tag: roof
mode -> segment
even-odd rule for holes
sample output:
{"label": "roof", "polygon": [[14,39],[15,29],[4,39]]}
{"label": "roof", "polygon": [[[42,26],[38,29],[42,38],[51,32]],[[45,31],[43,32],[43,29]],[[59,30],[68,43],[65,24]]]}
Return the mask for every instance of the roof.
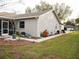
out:
{"label": "roof", "polygon": [[17,15],[15,13],[11,13],[5,12],[0,12],[0,16],[6,16]]}
{"label": "roof", "polygon": [[[26,18],[29,18],[29,19],[34,19],[38,17],[41,15],[49,11],[37,12],[36,13],[26,13],[26,14],[12,14],[12,13],[7,13],[7,14],[0,15],[0,18],[5,18],[5,19],[13,19],[16,20],[16,19],[24,19],[25,18],[26,19]],[[52,11],[60,24],[62,23],[59,21],[59,19],[55,11]],[[1,14],[1,13],[0,13]]]}
{"label": "roof", "polygon": [[27,17],[25,18],[30,17],[37,17],[47,12],[48,11],[42,11],[44,12],[39,12],[31,13],[21,14],[14,16],[16,18]]}
{"label": "roof", "polygon": [[69,25],[65,25],[66,28],[74,28],[76,26]]}
{"label": "roof", "polygon": [[17,15],[15,13],[11,13],[5,12],[0,12],[0,18],[4,19],[8,19],[11,15],[11,17]]}
{"label": "roof", "polygon": [[38,17],[43,14],[47,12],[48,11],[44,11],[42,12],[31,13],[21,14],[14,14],[16,15],[12,14],[8,15],[8,12],[6,17],[6,15],[0,15],[0,18],[5,18],[12,19],[16,19],[29,18]]}

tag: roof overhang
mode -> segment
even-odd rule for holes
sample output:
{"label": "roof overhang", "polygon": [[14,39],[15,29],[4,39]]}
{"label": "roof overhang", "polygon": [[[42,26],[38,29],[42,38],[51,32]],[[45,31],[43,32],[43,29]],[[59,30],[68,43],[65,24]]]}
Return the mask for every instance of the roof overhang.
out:
{"label": "roof overhang", "polygon": [[13,17],[6,17],[0,16],[1,19],[4,20],[2,19],[7,20],[26,20],[30,19],[28,20],[34,19],[38,19],[40,17],[31,16],[33,17],[23,17],[19,18],[15,17],[17,18]]}

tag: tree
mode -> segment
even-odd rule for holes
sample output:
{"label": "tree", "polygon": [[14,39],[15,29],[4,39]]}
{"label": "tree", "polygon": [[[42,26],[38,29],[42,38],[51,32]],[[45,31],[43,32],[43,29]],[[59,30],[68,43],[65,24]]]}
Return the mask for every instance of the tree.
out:
{"label": "tree", "polygon": [[71,22],[72,21],[68,21],[64,24],[68,25],[75,26],[75,23]]}
{"label": "tree", "polygon": [[52,5],[51,5],[43,1],[41,1],[40,4],[36,5],[34,9],[38,12],[48,10],[46,11],[50,10],[54,10],[57,14],[60,20],[64,20],[69,16],[70,16],[72,12],[69,6],[65,5],[64,3],[60,4],[56,3],[58,4]]}
{"label": "tree", "polygon": [[30,7],[27,7],[25,11],[27,13],[31,13],[32,11]]}
{"label": "tree", "polygon": [[71,15],[72,11],[71,11],[69,6],[68,6],[63,3],[59,5],[58,3],[53,6],[54,8],[53,9],[57,14],[61,20],[65,20],[67,17]]}
{"label": "tree", "polygon": [[49,10],[53,9],[52,5],[49,4],[43,1],[41,1],[40,4],[36,5],[34,9],[38,11],[36,12],[42,11]]}

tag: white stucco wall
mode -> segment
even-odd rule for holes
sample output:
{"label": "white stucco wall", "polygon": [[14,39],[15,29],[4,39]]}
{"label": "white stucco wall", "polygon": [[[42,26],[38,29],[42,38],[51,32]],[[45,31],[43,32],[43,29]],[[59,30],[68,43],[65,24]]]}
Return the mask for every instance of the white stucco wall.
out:
{"label": "white stucco wall", "polygon": [[38,32],[39,34],[45,30],[46,28],[48,31],[50,35],[52,31],[53,35],[54,34],[58,31],[56,30],[60,30],[60,25],[54,14],[53,15],[52,11],[50,11],[40,16],[38,20]]}
{"label": "white stucco wall", "polygon": [[[35,19],[29,19],[31,20],[27,19],[29,20],[19,20],[17,24],[17,31],[21,32],[25,32],[33,36],[37,36],[37,20]],[[25,23],[25,28],[19,28],[19,23],[20,21],[24,21]]]}

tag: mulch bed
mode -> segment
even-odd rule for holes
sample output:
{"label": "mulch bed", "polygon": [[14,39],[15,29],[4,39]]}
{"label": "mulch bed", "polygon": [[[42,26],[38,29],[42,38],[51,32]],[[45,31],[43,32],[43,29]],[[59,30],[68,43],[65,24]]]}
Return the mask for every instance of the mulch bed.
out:
{"label": "mulch bed", "polygon": [[0,45],[25,45],[29,44],[27,45],[35,44],[35,42],[32,42],[24,40],[13,40],[15,41],[11,40],[0,40]]}

